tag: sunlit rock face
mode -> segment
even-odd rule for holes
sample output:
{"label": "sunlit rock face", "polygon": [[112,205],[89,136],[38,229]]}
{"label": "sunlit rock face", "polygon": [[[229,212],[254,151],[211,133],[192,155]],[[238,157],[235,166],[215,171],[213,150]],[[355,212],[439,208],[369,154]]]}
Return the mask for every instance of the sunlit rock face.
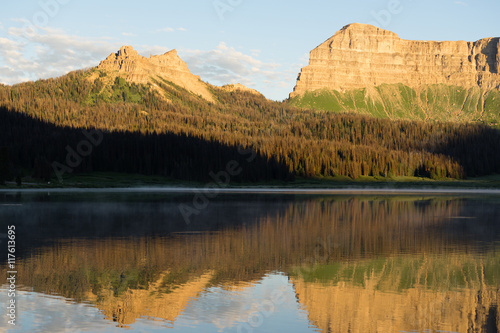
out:
{"label": "sunlit rock face", "polygon": [[140,55],[130,46],[122,46],[118,52],[110,54],[107,58],[100,63],[97,69],[105,72],[114,76],[119,76],[124,78],[129,82],[141,84],[146,84],[151,82],[151,78],[156,79],[160,77],[210,101],[214,101],[213,97],[208,88],[207,84],[201,81],[199,76],[193,75],[189,70],[187,65],[178,55],[175,49],[168,52],[162,55],[151,55],[149,59]]}
{"label": "sunlit rock face", "polygon": [[500,38],[486,38],[475,42],[455,41],[413,41],[401,39],[395,33],[369,25],[356,23],[345,26],[329,39],[310,52],[309,65],[303,68],[298,78],[296,86],[290,97],[300,96],[306,92],[321,89],[343,91],[387,84],[401,83],[413,88],[418,88],[426,85],[443,84],[470,88],[477,87],[487,90],[500,89]]}

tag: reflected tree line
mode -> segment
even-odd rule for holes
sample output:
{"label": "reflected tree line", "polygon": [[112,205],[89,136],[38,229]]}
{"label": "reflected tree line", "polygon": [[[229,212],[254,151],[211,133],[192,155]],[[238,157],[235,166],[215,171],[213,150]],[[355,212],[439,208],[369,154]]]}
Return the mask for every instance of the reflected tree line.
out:
{"label": "reflected tree line", "polygon": [[[27,222],[26,226],[31,231],[55,228],[48,222],[57,219],[88,229],[92,223],[107,224],[132,236],[136,229],[138,237],[110,237],[110,234],[76,239],[65,236],[28,250],[18,264],[19,275],[23,284],[44,292],[55,292],[81,301],[89,290],[95,294],[111,288],[116,296],[130,288],[145,288],[167,270],[174,275],[172,284],[180,283],[209,270],[214,272],[209,284],[215,285],[260,279],[266,272],[277,270],[295,272],[297,268],[314,266],[390,257],[394,255],[411,254],[424,257],[450,253],[461,253],[473,256],[480,244],[492,244],[500,232],[495,222],[498,212],[485,209],[478,218],[473,220],[462,218],[467,213],[469,202],[458,199],[440,198],[375,199],[354,197],[341,199],[321,198],[310,200],[284,202],[275,209],[268,209],[250,204],[254,213],[246,218],[240,214],[239,226],[229,223],[239,215],[230,214],[220,216],[221,211],[239,207],[238,202],[208,208],[205,217],[211,220],[215,214],[223,218],[222,223],[199,233],[173,222],[167,227],[171,232],[161,234],[158,229],[144,230],[144,225],[129,223],[119,213],[123,206],[110,207],[115,213],[104,210],[99,214],[72,213],[64,210],[52,211],[37,222]],[[500,265],[496,254],[487,269],[489,284],[500,284]],[[171,211],[159,211],[157,206],[155,213],[164,217],[167,224]],[[131,215],[130,219],[135,220],[140,217]],[[108,218],[107,223],[96,222]]]}

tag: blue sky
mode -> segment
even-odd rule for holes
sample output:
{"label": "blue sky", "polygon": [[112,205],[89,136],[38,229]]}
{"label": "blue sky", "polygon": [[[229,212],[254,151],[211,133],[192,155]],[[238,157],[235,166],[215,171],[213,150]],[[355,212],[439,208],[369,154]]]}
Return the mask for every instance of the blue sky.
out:
{"label": "blue sky", "polygon": [[175,48],[192,72],[211,84],[220,85],[239,82],[262,92],[266,97],[277,100],[284,100],[292,90],[301,67],[307,65],[309,52],[345,25],[353,22],[370,23],[394,32],[406,39],[475,41],[483,37],[500,37],[500,0],[379,0],[365,1],[225,0],[144,1],[86,0],[24,0],[17,2],[3,2],[0,14],[0,82],[9,84],[63,75],[71,70],[95,66],[109,54],[117,51],[121,45],[131,45],[143,55],[160,54]]}

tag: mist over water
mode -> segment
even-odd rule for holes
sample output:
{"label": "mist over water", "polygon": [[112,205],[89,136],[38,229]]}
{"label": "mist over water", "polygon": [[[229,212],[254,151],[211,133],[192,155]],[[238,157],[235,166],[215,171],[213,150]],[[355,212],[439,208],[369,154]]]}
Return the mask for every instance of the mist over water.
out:
{"label": "mist over water", "polygon": [[[467,193],[463,195],[425,192],[413,194],[372,192],[368,193],[288,191],[284,193],[264,191],[220,193],[187,222],[179,209],[179,205],[193,205],[193,191],[145,190],[4,192],[0,194],[0,219],[3,230],[8,225],[16,225],[18,285],[25,291],[17,295],[20,306],[18,331],[32,332],[38,330],[69,331],[83,330],[90,321],[95,331],[122,330],[151,331],[161,328],[180,331],[227,332],[253,331],[334,332],[420,331],[495,332],[500,322],[497,311],[500,282],[499,236],[500,196],[489,193]],[[62,314],[62,319],[54,321],[55,309]],[[0,298],[3,304],[6,293],[2,288]],[[2,257],[2,275],[7,271]],[[4,317],[0,327],[8,327]],[[0,247],[7,247],[2,237]]]}

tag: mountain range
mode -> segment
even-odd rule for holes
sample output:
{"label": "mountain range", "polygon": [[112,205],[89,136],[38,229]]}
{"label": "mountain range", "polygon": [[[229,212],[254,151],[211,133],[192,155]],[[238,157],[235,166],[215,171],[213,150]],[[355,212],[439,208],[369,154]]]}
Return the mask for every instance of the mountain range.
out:
{"label": "mountain range", "polygon": [[[413,41],[401,39],[393,32],[365,24],[356,23],[345,26],[329,39],[311,51],[309,65],[303,68],[298,76],[297,83],[287,102],[302,109],[312,109],[339,112],[352,112],[390,119],[407,119],[464,122],[479,122],[498,125],[500,116],[500,38],[487,38],[474,42],[456,41]],[[185,62],[172,50],[162,55],[143,57],[130,46],[124,46],[117,52],[111,54],[99,64],[89,79],[109,86],[117,76],[131,83],[146,84],[163,94],[156,81],[168,81],[210,102],[215,102],[211,89],[215,88],[190,72]],[[241,85],[234,86],[229,85],[224,88],[249,90]],[[107,78],[96,81],[106,74]]]}
{"label": "mountain range", "polygon": [[[249,164],[242,151],[253,151],[254,163],[231,181],[289,180],[295,177],[385,177],[463,178],[500,172],[500,132],[496,129],[500,116],[499,38],[489,38],[474,42],[423,42],[402,40],[394,33],[368,25],[350,24],[312,51],[309,65],[302,69],[290,98],[282,102],[270,101],[258,92],[239,84],[218,87],[205,82],[191,72],[175,50],[146,58],[129,46],[124,46],[92,68],[73,72],[59,78],[0,87],[0,181],[32,174],[39,178],[49,179],[62,173],[104,171],[166,176],[175,179],[206,181],[217,170],[225,170],[227,161],[236,160],[240,165]],[[101,131],[104,143],[88,154],[76,154],[82,141],[82,130]]]}

